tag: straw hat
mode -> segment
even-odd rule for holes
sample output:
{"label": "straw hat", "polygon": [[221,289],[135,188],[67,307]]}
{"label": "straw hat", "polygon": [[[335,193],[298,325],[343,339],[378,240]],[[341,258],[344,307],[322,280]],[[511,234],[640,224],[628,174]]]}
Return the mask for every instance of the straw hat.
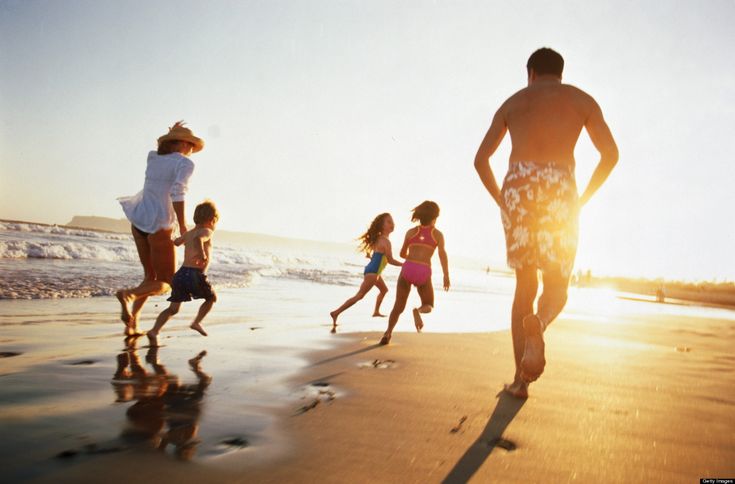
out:
{"label": "straw hat", "polygon": [[204,146],[204,141],[194,135],[190,129],[183,126],[184,122],[180,121],[175,123],[173,127],[170,127],[168,133],[158,138],[158,143],[175,140],[188,142],[194,145],[193,152],[195,153],[201,151]]}

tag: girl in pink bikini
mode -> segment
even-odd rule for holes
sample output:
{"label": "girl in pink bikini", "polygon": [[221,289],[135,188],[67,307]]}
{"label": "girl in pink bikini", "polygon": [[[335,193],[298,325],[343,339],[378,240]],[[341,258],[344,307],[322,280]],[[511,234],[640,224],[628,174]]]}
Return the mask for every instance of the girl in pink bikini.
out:
{"label": "girl in pink bikini", "polygon": [[434,304],[434,293],[431,278],[431,259],[437,247],[443,274],[443,287],[445,291],[449,290],[450,284],[447,255],[445,250],[443,234],[434,226],[440,211],[439,206],[434,201],[425,201],[412,210],[412,221],[419,222],[419,225],[408,230],[405,236],[403,245],[400,252],[400,256],[405,259],[397,284],[396,300],[390,315],[387,329],[379,344],[387,346],[392,336],[392,332],[401,314],[405,308],[408,296],[412,285],[416,287],[421,300],[421,306],[413,310],[414,323],[419,333],[423,327],[422,314],[431,312]]}

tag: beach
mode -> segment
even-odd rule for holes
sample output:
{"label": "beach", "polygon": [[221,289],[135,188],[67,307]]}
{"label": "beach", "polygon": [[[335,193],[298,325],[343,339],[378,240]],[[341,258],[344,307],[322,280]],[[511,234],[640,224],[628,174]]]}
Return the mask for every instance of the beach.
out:
{"label": "beach", "polygon": [[[173,480],[219,482],[515,482],[527,481],[691,482],[699,478],[733,475],[735,448],[731,418],[735,404],[732,345],[735,334],[735,316],[728,310],[690,308],[690,313],[678,314],[680,307],[612,298],[595,318],[574,309],[554,323],[547,333],[547,370],[524,402],[500,392],[513,370],[509,331],[415,334],[405,316],[390,346],[378,347],[379,332],[344,332],[328,335],[329,322],[314,320],[324,303],[316,298],[336,292],[333,287],[302,282],[278,289],[274,283],[223,292],[223,303],[207,326],[211,336],[203,339],[185,326],[193,308],[172,322],[154,355],[143,340],[126,347],[111,298],[3,302],[3,353],[21,353],[2,359],[2,423],[7,435],[1,447],[3,468],[9,481],[98,482],[102,472],[108,482]],[[148,375],[162,374],[189,389],[182,408],[171,398],[158,416],[137,418],[129,408],[157,393],[131,379],[114,379],[119,354],[136,355]],[[365,320],[371,301],[358,305],[339,331],[350,331],[351,320]],[[573,293],[570,308],[580,307],[592,293]],[[287,298],[294,290],[309,291],[315,299]],[[460,317],[482,319],[482,312],[466,311]],[[176,428],[186,430],[178,445],[191,456],[177,448]],[[451,292],[438,299],[452,306]],[[198,365],[190,362],[206,350]],[[170,442],[161,450],[162,435]]]}
{"label": "beach", "polygon": [[[604,288],[572,287],[566,309],[547,333],[547,370],[523,401],[500,392],[514,374],[509,324],[514,279],[506,275],[460,265],[454,268],[450,292],[436,291],[436,310],[426,316],[424,333],[416,334],[409,310],[402,315],[390,346],[377,345],[387,321],[372,316],[374,292],[341,316],[337,335],[330,334],[329,312],[357,290],[361,256],[325,250],[313,252],[223,245],[214,258],[212,278],[220,298],[204,324],[210,336],[204,338],[187,327],[199,304],[187,303],[160,335],[161,348],[151,348],[146,338],[124,339],[114,287],[137,276],[129,236],[17,223],[0,229],[1,269],[8,276],[0,306],[0,424],[4,430],[0,448],[3,482],[158,482],[162,479],[185,482],[588,482],[691,482],[702,477],[725,477],[735,475],[735,442],[731,420],[735,399],[732,345],[735,340],[735,311],[674,301],[665,303]],[[148,329],[167,302],[162,296],[150,299],[141,316],[141,328]],[[390,290],[382,308],[386,314],[393,304],[396,270],[389,268],[385,274]],[[407,307],[419,304],[413,293]]]}

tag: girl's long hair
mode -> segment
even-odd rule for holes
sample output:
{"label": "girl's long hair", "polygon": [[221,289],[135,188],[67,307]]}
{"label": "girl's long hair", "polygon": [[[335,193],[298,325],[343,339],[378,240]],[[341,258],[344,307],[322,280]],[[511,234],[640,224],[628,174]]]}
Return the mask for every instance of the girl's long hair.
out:
{"label": "girl's long hair", "polygon": [[374,245],[377,241],[382,231],[383,224],[386,217],[391,215],[388,213],[382,213],[375,217],[366,232],[356,239],[360,241],[359,251],[365,253],[366,257],[370,257],[371,252]]}

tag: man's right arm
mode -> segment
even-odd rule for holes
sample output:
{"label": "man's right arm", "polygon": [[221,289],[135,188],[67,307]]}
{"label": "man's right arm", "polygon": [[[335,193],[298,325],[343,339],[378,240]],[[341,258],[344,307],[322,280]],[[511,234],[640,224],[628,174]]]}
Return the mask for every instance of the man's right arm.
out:
{"label": "man's right arm", "polygon": [[489,163],[489,159],[497,149],[508,130],[503,111],[504,107],[502,105],[493,118],[492,123],[478,149],[474,162],[474,166],[483,184],[490,195],[498,205],[502,207],[501,197],[499,188]]}
{"label": "man's right arm", "polygon": [[584,206],[606,180],[617,162],[619,156],[617,146],[608,126],[603,117],[602,112],[598,104],[591,98],[593,106],[590,115],[585,123],[585,127],[593,144],[600,154],[600,159],[590,179],[588,185],[579,199],[580,206]]}

